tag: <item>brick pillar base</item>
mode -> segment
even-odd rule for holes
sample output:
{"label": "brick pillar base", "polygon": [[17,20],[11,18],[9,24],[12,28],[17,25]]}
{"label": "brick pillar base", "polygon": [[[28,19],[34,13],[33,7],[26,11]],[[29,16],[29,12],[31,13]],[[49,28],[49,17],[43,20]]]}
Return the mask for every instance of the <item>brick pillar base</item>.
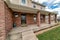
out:
{"label": "brick pillar base", "polygon": [[37,25],[40,26],[40,12],[38,12],[37,15]]}

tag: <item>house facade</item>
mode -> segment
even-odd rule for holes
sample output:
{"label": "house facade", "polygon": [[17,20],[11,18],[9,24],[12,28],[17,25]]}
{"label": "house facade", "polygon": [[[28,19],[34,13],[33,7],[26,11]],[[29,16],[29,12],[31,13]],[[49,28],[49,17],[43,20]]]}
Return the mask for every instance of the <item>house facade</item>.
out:
{"label": "house facade", "polygon": [[54,23],[57,23],[57,14],[53,12],[51,12],[45,11],[45,5],[43,5],[32,0],[17,0],[19,1],[15,0],[0,0],[0,40],[5,40],[6,38],[7,33],[13,28],[16,27],[22,27],[23,25],[26,26],[30,25],[37,24],[37,25],[39,28],[41,24],[44,23],[51,24],[53,20]]}

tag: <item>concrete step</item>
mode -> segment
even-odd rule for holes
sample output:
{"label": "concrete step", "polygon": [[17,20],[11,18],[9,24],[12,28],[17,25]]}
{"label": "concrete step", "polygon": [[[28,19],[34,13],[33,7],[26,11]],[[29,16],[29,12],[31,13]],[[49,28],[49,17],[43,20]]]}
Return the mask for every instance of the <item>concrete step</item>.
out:
{"label": "concrete step", "polygon": [[[10,31],[7,37],[7,40],[38,40],[32,29],[28,28],[23,28],[19,27],[21,28],[17,27],[19,28],[15,28]],[[16,31],[16,29],[17,29],[17,30]],[[22,30],[23,30],[23,31],[22,32]]]}

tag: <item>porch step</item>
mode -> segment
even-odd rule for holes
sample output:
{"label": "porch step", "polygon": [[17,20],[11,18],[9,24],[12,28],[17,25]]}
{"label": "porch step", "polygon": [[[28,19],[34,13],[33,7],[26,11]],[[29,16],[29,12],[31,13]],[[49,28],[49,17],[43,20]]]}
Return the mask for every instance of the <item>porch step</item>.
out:
{"label": "porch step", "polygon": [[7,40],[38,40],[32,29],[25,27],[22,28],[20,27],[16,28],[15,28],[11,30],[11,33],[10,31],[7,37]]}

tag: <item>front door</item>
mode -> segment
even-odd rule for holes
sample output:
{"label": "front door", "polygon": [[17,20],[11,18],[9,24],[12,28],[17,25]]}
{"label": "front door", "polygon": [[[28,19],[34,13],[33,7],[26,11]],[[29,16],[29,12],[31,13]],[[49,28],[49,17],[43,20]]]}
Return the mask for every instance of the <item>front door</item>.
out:
{"label": "front door", "polygon": [[26,24],[26,14],[21,14],[21,24]]}

